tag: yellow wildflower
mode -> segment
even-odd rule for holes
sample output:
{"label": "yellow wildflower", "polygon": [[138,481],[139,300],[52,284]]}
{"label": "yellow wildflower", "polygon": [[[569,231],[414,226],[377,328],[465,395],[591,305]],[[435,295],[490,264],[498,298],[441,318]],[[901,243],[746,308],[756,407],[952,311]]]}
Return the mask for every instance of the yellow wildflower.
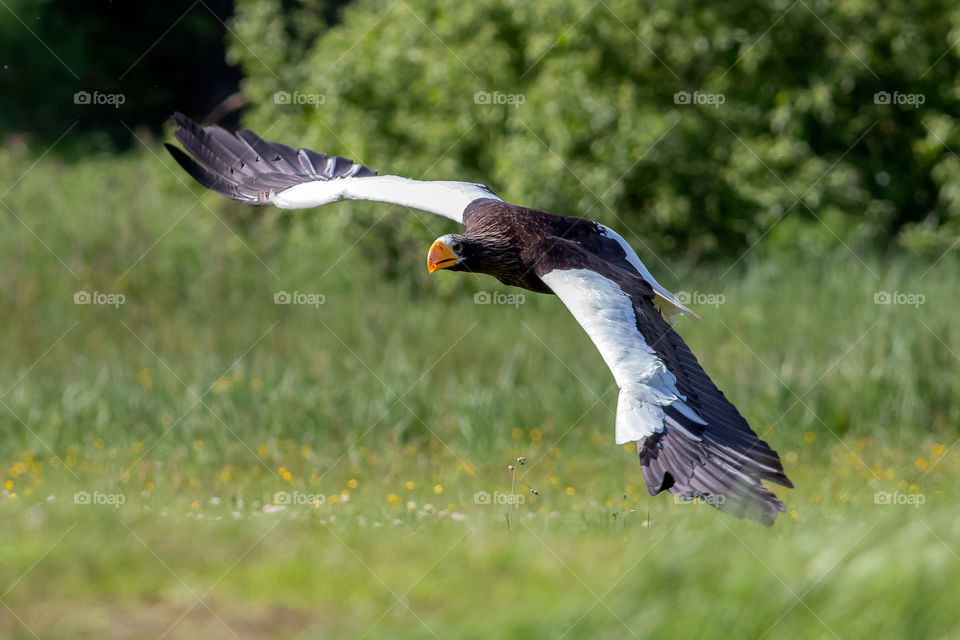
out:
{"label": "yellow wildflower", "polygon": [[153,380],[152,369],[148,368],[144,368],[135,375],[135,378],[138,383],[144,389],[151,389],[153,385]]}

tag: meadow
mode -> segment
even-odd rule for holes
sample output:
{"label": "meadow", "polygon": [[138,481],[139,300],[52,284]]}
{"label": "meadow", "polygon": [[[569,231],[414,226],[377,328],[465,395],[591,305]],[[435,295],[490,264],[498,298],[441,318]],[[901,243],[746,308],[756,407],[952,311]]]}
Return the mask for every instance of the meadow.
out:
{"label": "meadow", "polygon": [[[0,501],[0,638],[653,638],[708,637],[767,638],[956,637],[960,632],[954,597],[960,578],[960,425],[956,259],[864,254],[835,240],[831,249],[771,250],[792,241],[789,219],[737,262],[692,267],[636,247],[663,285],[687,294],[704,321],[676,326],[725,393],[782,457],[795,490],[776,490],[788,509],[770,530],[701,505],[646,494],[636,454],[612,442],[616,392],[612,377],[585,334],[556,298],[513,292],[489,278],[425,271],[425,250],[454,224],[403,208],[344,202],[304,215],[241,207],[191,185],[155,142],[143,134],[137,151],[70,163],[23,149],[0,150],[0,173],[11,186],[1,197],[0,449],[5,486]],[[420,238],[391,232],[412,215],[422,222]]]}

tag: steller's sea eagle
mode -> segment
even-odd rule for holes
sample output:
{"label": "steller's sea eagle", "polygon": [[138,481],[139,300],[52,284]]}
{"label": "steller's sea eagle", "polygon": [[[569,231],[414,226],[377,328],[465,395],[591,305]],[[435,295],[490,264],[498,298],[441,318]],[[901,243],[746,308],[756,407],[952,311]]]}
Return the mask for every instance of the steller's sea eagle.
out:
{"label": "steller's sea eagle", "polygon": [[667,490],[686,500],[699,498],[725,512],[771,525],[784,505],[761,481],[767,480],[789,488],[793,486],[785,474],[778,454],[753,432],[741,414],[716,386],[667,320],[679,314],[697,317],[679,299],[659,284],[620,235],[595,221],[530,209],[505,202],[484,185],[451,181],[422,181],[378,173],[348,159],[266,141],[247,129],[233,135],[216,126],[202,127],[177,112],[175,135],[190,155],[171,145],[165,145],[179,164],[203,186],[243,203],[293,209],[306,209],[348,198],[404,205],[450,218],[466,226],[463,233],[440,236],[430,247],[426,264],[430,273],[443,270],[489,274],[505,284],[541,293],[557,294],[593,341],[620,387],[615,424],[616,444],[636,442],[645,482],[651,496]]}

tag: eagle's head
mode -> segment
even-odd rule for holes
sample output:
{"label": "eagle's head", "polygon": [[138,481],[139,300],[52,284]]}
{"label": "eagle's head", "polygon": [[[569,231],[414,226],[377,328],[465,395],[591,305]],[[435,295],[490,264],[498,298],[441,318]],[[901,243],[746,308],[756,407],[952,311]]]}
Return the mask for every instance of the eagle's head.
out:
{"label": "eagle's head", "polygon": [[471,257],[476,257],[479,251],[476,241],[467,238],[460,234],[447,234],[435,240],[428,253],[427,260],[427,268],[430,273],[443,269],[447,269],[455,271],[475,271],[470,266]]}
{"label": "eagle's head", "polygon": [[444,269],[486,274],[496,276],[504,275],[520,269],[519,254],[508,242],[499,242],[500,238],[473,235],[467,234],[448,234],[440,237],[432,244],[427,257],[427,269],[431,273]]}

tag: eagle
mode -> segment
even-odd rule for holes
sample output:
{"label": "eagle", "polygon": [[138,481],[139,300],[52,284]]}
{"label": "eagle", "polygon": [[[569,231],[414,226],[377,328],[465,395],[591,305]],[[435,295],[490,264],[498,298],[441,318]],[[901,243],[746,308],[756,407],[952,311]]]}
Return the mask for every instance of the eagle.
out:
{"label": "eagle", "polygon": [[237,201],[257,206],[271,205],[284,209],[306,209],[346,199],[374,201],[406,206],[446,217],[463,225],[463,232],[443,235],[433,242],[427,254],[427,271],[458,271],[491,275],[503,284],[558,297],[586,332],[611,371],[619,389],[615,423],[616,444],[636,443],[645,485],[652,496],[667,490],[685,501],[699,499],[724,512],[771,526],[785,506],[762,481],[792,488],[778,454],[752,430],[744,418],[713,382],[671,324],[681,314],[700,320],[681,300],[658,283],[630,246],[618,233],[596,221],[523,207],[504,201],[485,185],[458,181],[424,181],[379,173],[349,159],[267,141],[247,129],[232,134],[217,126],[201,126],[177,112],[175,136],[187,152],[169,143],[165,146],[184,170],[205,187]]}

